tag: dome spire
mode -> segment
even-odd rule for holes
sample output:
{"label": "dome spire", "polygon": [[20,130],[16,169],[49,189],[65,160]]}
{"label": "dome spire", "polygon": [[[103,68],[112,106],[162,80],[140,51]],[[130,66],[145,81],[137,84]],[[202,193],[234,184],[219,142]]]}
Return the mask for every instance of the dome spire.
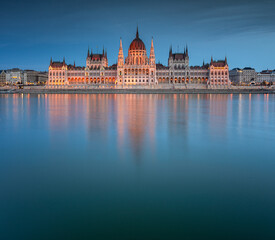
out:
{"label": "dome spire", "polygon": [[138,26],[137,25],[136,38],[139,38]]}

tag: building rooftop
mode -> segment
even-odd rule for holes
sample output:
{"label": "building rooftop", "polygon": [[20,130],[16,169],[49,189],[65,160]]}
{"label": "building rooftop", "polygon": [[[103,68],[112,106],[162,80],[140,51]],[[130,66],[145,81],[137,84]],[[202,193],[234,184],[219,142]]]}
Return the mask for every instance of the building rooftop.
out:
{"label": "building rooftop", "polygon": [[165,66],[162,64],[158,63],[157,65],[156,63],[156,69],[162,69],[165,70],[170,68],[166,66]]}
{"label": "building rooftop", "polygon": [[255,69],[250,67],[247,67],[243,68],[243,70],[255,70]]}
{"label": "building rooftop", "polygon": [[114,64],[106,68],[106,70],[116,70],[117,68],[117,64]]}

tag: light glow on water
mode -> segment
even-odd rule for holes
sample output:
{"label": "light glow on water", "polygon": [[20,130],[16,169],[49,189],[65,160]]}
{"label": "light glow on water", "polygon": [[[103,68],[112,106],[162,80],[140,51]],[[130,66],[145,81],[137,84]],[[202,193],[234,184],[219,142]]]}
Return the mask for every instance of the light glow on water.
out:
{"label": "light glow on water", "polygon": [[275,95],[231,94],[173,94],[169,95],[157,94],[31,94],[7,95],[3,94],[0,98],[0,231],[1,235],[8,239],[184,239],[244,239],[249,235],[253,239],[274,239],[275,209],[274,205],[275,193],[274,187],[275,177],[274,147],[275,137]]}

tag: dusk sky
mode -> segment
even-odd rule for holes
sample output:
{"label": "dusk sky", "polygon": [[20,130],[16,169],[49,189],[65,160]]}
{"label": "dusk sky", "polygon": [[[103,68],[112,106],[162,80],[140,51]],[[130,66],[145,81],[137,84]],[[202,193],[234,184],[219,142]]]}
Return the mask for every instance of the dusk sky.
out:
{"label": "dusk sky", "polygon": [[165,1],[161,0],[147,1],[143,0],[135,1],[120,1],[62,0],[36,1],[32,0],[18,1],[4,1],[1,5],[0,23],[1,27],[0,40],[0,69],[5,69],[17,67],[24,69],[47,70],[51,56],[54,61],[62,60],[65,56],[67,64],[76,61],[76,65],[84,66],[88,47],[92,48],[93,52],[102,51],[103,46],[107,49],[109,65],[116,64],[120,37],[122,38],[124,53],[126,57],[128,53],[128,48],[135,35],[137,24],[139,28],[140,37],[146,45],[148,55],[150,50],[150,39],[154,38],[156,61],[167,65],[168,52],[171,43],[174,51],[183,52],[184,46],[188,43],[190,59],[190,65],[201,65],[203,61],[209,62],[212,54],[215,59],[223,59],[227,55],[230,68],[251,66],[259,71],[263,69],[275,69],[275,0],[269,0],[256,1],[252,0],[233,0],[225,2],[220,0],[209,0],[183,1],[175,0]]}

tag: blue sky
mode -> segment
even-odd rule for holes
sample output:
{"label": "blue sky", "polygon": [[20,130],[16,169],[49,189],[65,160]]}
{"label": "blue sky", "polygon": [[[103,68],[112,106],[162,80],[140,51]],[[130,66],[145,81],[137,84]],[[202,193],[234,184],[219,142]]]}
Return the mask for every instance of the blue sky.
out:
{"label": "blue sky", "polygon": [[75,0],[43,1],[18,1],[13,0],[2,3],[2,11],[0,17],[0,69],[4,69],[16,67],[26,69],[47,70],[51,56],[55,60],[62,60],[65,55],[67,64],[76,61],[76,65],[84,65],[88,46],[93,49],[93,53],[102,51],[103,46],[107,49],[109,64],[115,63],[117,59],[120,37],[122,38],[125,57],[127,55],[128,47],[135,36],[136,26],[139,26],[140,37],[146,45],[148,54],[150,50],[150,39],[154,37],[156,60],[167,65],[169,46],[173,45],[173,51],[183,51],[185,44],[189,45],[190,65],[201,65],[203,61],[209,62],[212,54],[215,59],[223,59],[227,55],[230,68],[247,66],[254,67],[258,70],[267,69],[275,69],[275,1],[267,0],[258,1],[236,0],[225,2],[214,0],[181,1],[177,0],[164,1],[160,0],[148,1],[143,0],[135,1],[112,1],[108,0],[98,1]]}

